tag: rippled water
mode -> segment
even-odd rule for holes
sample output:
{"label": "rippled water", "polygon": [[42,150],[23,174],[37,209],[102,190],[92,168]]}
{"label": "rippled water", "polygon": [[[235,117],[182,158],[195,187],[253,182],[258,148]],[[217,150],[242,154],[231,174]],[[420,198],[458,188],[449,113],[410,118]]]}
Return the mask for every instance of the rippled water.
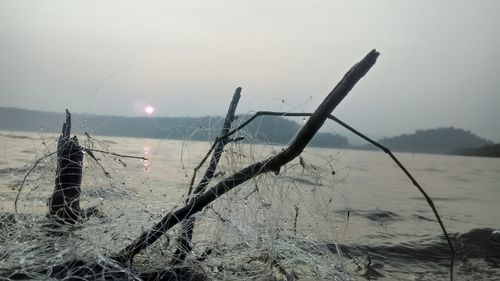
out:
{"label": "rippled water", "polygon": [[[396,165],[383,152],[308,148],[302,155],[309,167],[305,173],[284,173],[281,179],[293,183],[294,189],[287,191],[287,196],[300,202],[296,205],[302,210],[309,210],[309,214],[322,213],[311,222],[307,212],[299,213],[297,227],[298,231],[331,246],[333,252],[339,249],[333,242],[340,243],[343,250],[353,256],[369,256],[373,268],[383,275],[379,280],[443,280],[448,278],[449,250],[431,211],[422,197]],[[453,240],[457,253],[455,269],[456,280],[500,280],[500,240],[492,236],[492,232],[500,229],[500,159],[437,155],[396,153],[400,159],[431,196]],[[108,168],[111,172],[135,183],[120,187],[120,178],[116,176],[111,180],[114,187],[94,194],[96,198],[109,200],[131,192],[139,194],[148,202],[154,202],[149,211],[158,215],[180,203],[192,170],[209,147],[209,143],[126,138],[97,137],[101,146],[117,153],[148,157],[148,161],[134,161],[106,156]],[[53,146],[54,136],[29,133],[17,133],[0,132],[0,212],[12,212],[16,192],[12,188],[30,168],[36,158],[41,156]],[[39,190],[34,179],[21,196],[20,212],[45,213],[45,193]],[[249,150],[254,158],[259,159],[282,148],[267,146],[254,146]],[[317,186],[332,186],[331,191],[317,195],[313,192]],[[323,201],[328,208],[316,209],[312,206],[318,201]],[[52,174],[48,173],[46,181],[40,178],[37,182],[51,182]],[[99,175],[99,167],[94,165],[93,176]],[[235,157],[225,160],[236,162],[241,158]],[[253,159],[243,159],[242,163]],[[164,201],[163,208],[159,201]]]}

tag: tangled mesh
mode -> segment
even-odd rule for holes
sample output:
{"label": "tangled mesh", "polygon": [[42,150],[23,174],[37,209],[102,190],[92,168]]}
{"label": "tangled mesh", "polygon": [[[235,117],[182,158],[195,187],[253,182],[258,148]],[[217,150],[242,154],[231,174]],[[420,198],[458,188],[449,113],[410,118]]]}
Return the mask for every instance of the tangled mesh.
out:
{"label": "tangled mesh", "polygon": [[[46,221],[47,201],[53,191],[57,157],[55,153],[58,134],[10,133],[0,135],[3,146],[14,151],[5,153],[2,167],[0,233],[0,276],[7,280],[22,277],[41,280],[70,276],[78,265],[92,264],[83,275],[87,279],[115,278],[141,281],[147,273],[151,276],[170,267],[180,229],[178,225],[135,257],[131,267],[123,267],[110,259],[166,214],[184,203],[194,168],[209,148],[211,143],[185,140],[117,138],[90,135],[86,129],[75,127],[74,132],[79,138],[81,146],[94,152],[92,156],[87,153],[84,160],[81,201],[82,208],[96,207],[103,216],[92,216],[80,223],[63,227],[59,235],[49,235]],[[346,217],[336,217],[334,210],[345,203],[335,186],[339,180],[334,171],[335,154],[331,155],[311,149],[303,152],[301,157],[283,167],[279,175],[267,174],[256,177],[219,198],[202,211],[195,214],[196,222],[193,240],[193,252],[189,254],[183,266],[200,275],[213,280],[292,280],[298,277],[302,280],[353,280],[358,268],[339,251],[331,251],[342,231],[337,228]],[[262,142],[254,133],[243,131],[239,133],[246,141],[227,143],[212,184],[250,164],[277,153],[285,146]],[[209,119],[202,129],[207,135],[207,141],[213,141],[220,131],[221,122]],[[167,132],[178,128],[158,128]],[[204,172],[198,172],[196,184]],[[142,160],[126,156],[148,158]],[[53,275],[58,269],[61,275]],[[199,171],[206,169],[206,163]]]}

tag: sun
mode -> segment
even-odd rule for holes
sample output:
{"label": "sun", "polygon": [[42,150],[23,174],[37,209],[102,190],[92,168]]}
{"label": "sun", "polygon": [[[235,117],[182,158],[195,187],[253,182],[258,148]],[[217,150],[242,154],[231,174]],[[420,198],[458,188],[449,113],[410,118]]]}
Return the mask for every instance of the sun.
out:
{"label": "sun", "polygon": [[145,109],[145,111],[148,115],[152,115],[154,113],[155,109],[155,108],[151,106],[147,106]]}

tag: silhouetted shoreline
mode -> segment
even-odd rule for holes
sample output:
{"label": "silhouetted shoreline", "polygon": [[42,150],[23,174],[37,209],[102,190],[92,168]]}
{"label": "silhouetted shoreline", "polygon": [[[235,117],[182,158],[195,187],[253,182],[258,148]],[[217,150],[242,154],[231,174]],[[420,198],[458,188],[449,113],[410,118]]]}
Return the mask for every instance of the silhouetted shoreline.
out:
{"label": "silhouetted shoreline", "polygon": [[[106,136],[149,138],[203,141],[213,141],[219,133],[223,121],[223,117],[215,116],[193,117],[128,117],[82,114],[75,114],[75,132]],[[437,129],[418,130],[412,134],[403,134],[398,136],[382,138],[379,142],[395,152],[465,155],[469,156],[500,157],[500,150],[499,145],[478,136],[469,131],[452,127],[436,128]],[[14,108],[6,108],[0,107],[0,130],[17,131],[59,133],[58,123],[64,116],[64,112],[57,113]],[[285,118],[273,116],[259,116],[241,133],[247,143],[287,144],[301,127],[297,122]],[[368,150],[375,150],[376,148],[370,144],[359,146],[350,144],[346,137],[336,134],[321,132],[311,141],[310,146],[314,147]],[[239,115],[239,122],[246,120],[249,115]]]}

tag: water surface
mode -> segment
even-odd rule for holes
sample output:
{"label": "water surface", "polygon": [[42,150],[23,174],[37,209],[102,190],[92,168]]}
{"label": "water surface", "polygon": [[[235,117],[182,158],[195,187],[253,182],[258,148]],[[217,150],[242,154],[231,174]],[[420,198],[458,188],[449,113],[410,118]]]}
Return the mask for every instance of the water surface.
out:
{"label": "water surface", "polygon": [[[380,280],[442,280],[447,278],[449,259],[448,248],[432,213],[422,196],[395,164],[383,152],[329,149],[307,148],[302,155],[304,160],[302,166],[297,159],[288,164],[279,175],[264,175],[224,195],[213,208],[200,216],[207,216],[205,232],[198,235],[199,243],[214,235],[227,244],[241,236],[225,237],[213,221],[219,215],[230,221],[237,221],[240,233],[245,225],[257,229],[270,229],[270,225],[281,233],[293,233],[329,247],[334,253],[341,246],[349,256],[369,256],[374,269],[384,275]],[[147,162],[95,152],[98,162],[86,156],[82,202],[84,206],[99,206],[112,217],[113,221],[94,225],[97,234],[104,228],[112,233],[114,226],[129,225],[127,233],[116,233],[121,238],[105,244],[106,234],[100,234],[104,243],[92,246],[106,253],[118,250],[157,220],[167,211],[182,203],[194,169],[209,147],[209,142],[188,142],[169,140],[101,137],[88,138],[84,136],[79,139],[87,147],[122,154],[147,157]],[[431,196],[454,242],[457,252],[455,273],[457,280],[494,280],[500,276],[500,241],[491,238],[491,232],[500,228],[500,159],[456,156],[397,153],[398,157]],[[56,136],[45,134],[1,132],[0,137],[0,212],[12,214],[19,185],[36,160],[54,150]],[[19,197],[18,209],[21,213],[43,215],[46,211],[46,201],[51,191],[55,169],[55,157],[46,157],[27,178]],[[254,145],[229,145],[221,161],[219,178],[228,175],[251,162],[264,159],[282,148],[278,146]]]}

